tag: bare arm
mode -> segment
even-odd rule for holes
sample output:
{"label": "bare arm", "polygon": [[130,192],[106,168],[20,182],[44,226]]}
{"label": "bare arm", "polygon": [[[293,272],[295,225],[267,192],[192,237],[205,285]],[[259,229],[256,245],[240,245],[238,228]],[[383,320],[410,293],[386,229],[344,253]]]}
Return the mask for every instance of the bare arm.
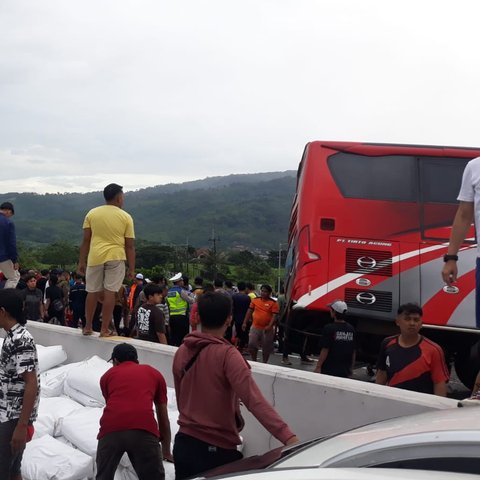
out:
{"label": "bare arm", "polygon": [[242,330],[246,330],[247,327],[250,322],[251,324],[252,318],[252,314],[253,310],[249,308],[245,316],[242,326]]}
{"label": "bare arm", "polygon": [[[461,201],[458,208],[452,227],[448,250],[448,254],[456,255],[464,241],[470,227],[473,222],[474,216],[474,203]],[[444,282],[449,285],[457,280],[458,271],[457,268],[457,263],[453,260],[446,262],[442,270],[442,277]]]}
{"label": "bare arm", "polygon": [[83,237],[82,242],[80,246],[80,250],[78,267],[78,271],[81,275],[85,275],[86,271],[88,253],[89,253],[92,234],[91,228],[85,228],[83,231]]}
{"label": "bare arm", "polygon": [[135,247],[134,238],[125,238],[125,251],[128,265],[127,278],[133,279],[135,272],[135,266],[136,254]]}
{"label": "bare arm", "polygon": [[434,389],[434,394],[439,396],[446,397],[447,395],[447,387],[446,382],[438,382],[440,383],[435,383],[433,387]]}
{"label": "bare arm", "polygon": [[35,402],[38,390],[37,377],[35,370],[30,372],[23,372],[22,377],[25,382],[25,388],[20,416],[16,427],[13,433],[11,441],[11,446],[13,454],[20,452],[25,448],[27,433],[27,429],[29,421]]}
{"label": "bare arm", "polygon": [[278,315],[279,314],[274,314],[272,317],[272,319],[268,325],[267,324],[266,330],[270,330],[277,325]]}
{"label": "bare arm", "polygon": [[156,410],[159,428],[162,436],[162,442],[161,440],[163,458],[170,461],[173,461],[173,457],[170,450],[171,438],[170,422],[169,422],[167,406],[166,404],[160,404],[155,401],[155,406]]}
{"label": "bare arm", "polygon": [[377,369],[376,378],[375,383],[382,385],[386,385],[387,383],[387,372],[384,370]]}
{"label": "bare arm", "polygon": [[163,344],[167,345],[167,339],[165,333],[163,333],[157,332],[157,336],[159,340],[160,343]]}
{"label": "bare arm", "polygon": [[327,348],[322,348],[320,354],[316,367],[314,371],[317,373],[321,373],[321,368],[327,357],[329,352],[329,349]]}

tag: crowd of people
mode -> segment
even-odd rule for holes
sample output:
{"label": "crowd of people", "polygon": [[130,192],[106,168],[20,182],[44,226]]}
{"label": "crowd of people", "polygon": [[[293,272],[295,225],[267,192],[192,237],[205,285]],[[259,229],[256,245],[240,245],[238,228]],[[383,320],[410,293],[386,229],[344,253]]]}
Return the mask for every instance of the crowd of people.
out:
{"label": "crowd of people", "polygon": [[[284,305],[283,294],[273,298],[272,286],[266,284],[261,286],[258,295],[252,283],[215,280],[211,284],[196,276],[192,287],[188,278],[179,272],[168,279],[162,276],[153,276],[150,280],[139,271],[130,285],[125,283],[115,292],[112,319],[108,327],[108,336],[120,335],[179,347],[187,334],[197,329],[199,324],[197,303],[203,292],[217,292],[229,298],[232,304],[232,320],[226,331],[225,337],[243,352],[249,352],[256,362],[258,349],[262,348],[263,360],[266,364],[273,348],[280,316]],[[87,297],[85,278],[80,274],[57,269],[39,271],[20,269],[17,286],[24,303],[25,320],[52,323],[73,328],[82,328],[84,334],[88,334],[86,317]],[[92,321],[92,331],[101,332],[103,297],[99,296]],[[5,280],[0,272],[0,288],[5,286]]]}
{"label": "crowd of people", "polygon": [[[4,288],[0,290],[0,325],[7,333],[0,356],[0,480],[19,480],[22,454],[26,443],[31,437],[39,400],[38,360],[33,338],[24,325],[26,321],[47,321],[81,330],[87,336],[98,330],[100,337],[122,335],[178,347],[172,366],[179,414],[179,431],[174,440],[173,457],[171,452],[165,381],[161,373],[150,367],[139,365],[136,349],[128,343],[117,345],[112,354],[113,368],[102,377],[100,386],[107,403],[100,424],[96,479],[111,480],[122,455],[127,452],[140,479],[164,479],[162,457],[175,463],[176,479],[181,480],[241,458],[238,449],[242,420],[239,407],[240,400],[273,436],[286,445],[297,442],[298,438],[263,396],[254,381],[243,353],[256,362],[260,348],[263,362],[269,362],[278,330],[283,348],[283,365],[290,365],[288,331],[282,321],[285,305],[283,294],[274,297],[271,286],[262,284],[257,294],[251,283],[215,280],[211,285],[198,276],[191,287],[188,279],[179,272],[167,278],[154,276],[150,281],[135,269],[134,229],[132,217],[122,209],[124,199],[122,186],[111,184],[104,188],[105,204],[88,212],[84,220],[79,262],[77,272],[19,270],[13,221],[14,207],[9,201],[0,205],[0,269],[4,276]],[[400,305],[396,320],[400,333],[383,341],[378,362],[377,383],[445,396],[448,373],[441,348],[420,335],[422,310],[417,304]],[[342,299],[328,305],[332,322],[325,326],[316,372],[341,377],[350,377],[355,363],[356,331],[348,321],[348,306]],[[302,353],[304,364],[313,362]],[[153,415],[152,404],[156,408],[157,420]]]}

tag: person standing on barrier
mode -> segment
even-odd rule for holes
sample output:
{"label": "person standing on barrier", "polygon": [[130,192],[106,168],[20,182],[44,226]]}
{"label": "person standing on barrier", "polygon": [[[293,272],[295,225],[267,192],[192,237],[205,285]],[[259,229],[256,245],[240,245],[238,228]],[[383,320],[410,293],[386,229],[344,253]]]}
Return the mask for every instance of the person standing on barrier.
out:
{"label": "person standing on barrier", "polygon": [[33,338],[24,326],[23,303],[20,292],[13,289],[2,289],[0,293],[0,327],[6,331],[6,336],[0,352],[0,480],[21,480],[21,462],[26,443],[33,437],[33,423],[37,417],[40,385],[37,350]]}
{"label": "person standing on barrier", "polygon": [[[165,476],[162,460],[173,461],[170,449],[171,437],[167,406],[167,389],[165,379],[159,371],[148,365],[139,365],[137,351],[132,344],[123,343],[115,346],[110,359],[114,366],[100,378],[100,387],[106,403],[100,422],[96,462],[97,466],[96,480],[113,480],[118,465],[124,453],[127,453],[139,480],[163,480]],[[154,417],[152,406],[154,404],[158,421]]]}
{"label": "person standing on barrier", "polygon": [[382,343],[378,359],[376,383],[418,392],[446,396],[447,390],[446,384],[449,379],[449,372],[445,362],[444,353],[440,346],[419,334],[422,324],[423,310],[417,304],[407,303],[399,307],[397,316],[395,321],[400,330],[400,335],[386,338]]}
{"label": "person standing on barrier", "polygon": [[173,363],[173,374],[179,414],[179,431],[175,438],[173,455],[175,466],[176,480],[182,480],[208,470],[242,458],[242,454],[236,449],[240,442],[239,432],[243,426],[243,420],[240,414],[239,401],[241,400],[246,407],[271,434],[285,445],[296,443],[298,439],[285,422],[263,396],[252,377],[249,365],[235,347],[223,337],[231,321],[231,298],[220,293],[206,292],[198,299],[198,315],[202,330],[189,334],[176,352]]}
{"label": "person standing on barrier", "polygon": [[325,326],[322,332],[322,347],[315,371],[317,373],[346,378],[352,375],[355,362],[355,329],[346,319],[348,308],[346,303],[341,300],[337,300],[328,305],[330,308],[330,314],[333,321]]}
{"label": "person standing on barrier", "polygon": [[88,212],[83,223],[83,239],[80,248],[80,255],[78,273],[86,276],[86,289],[88,293],[86,303],[86,324],[83,330],[84,335],[91,335],[93,320],[98,301],[102,300],[102,322],[100,337],[107,337],[115,333],[110,328],[112,321],[115,302],[115,295],[121,286],[125,277],[125,259],[128,263],[127,278],[133,279],[135,266],[134,227],[132,217],[122,209],[124,202],[123,186],[112,183],[105,187],[103,193],[106,204],[95,208]]}
{"label": "person standing on barrier", "polygon": [[20,278],[19,268],[17,256],[15,225],[10,219],[14,214],[14,208],[11,202],[5,202],[0,205],[0,271],[4,274],[6,281],[4,288],[15,288]]}

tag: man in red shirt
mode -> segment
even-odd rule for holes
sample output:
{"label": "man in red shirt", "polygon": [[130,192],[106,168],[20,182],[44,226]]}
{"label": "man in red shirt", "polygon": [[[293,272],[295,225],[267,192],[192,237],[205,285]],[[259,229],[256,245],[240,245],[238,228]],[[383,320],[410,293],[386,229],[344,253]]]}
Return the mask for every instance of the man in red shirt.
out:
{"label": "man in red shirt", "polygon": [[241,458],[242,454],[236,448],[240,443],[241,418],[239,408],[239,399],[245,406],[272,435],[285,445],[295,443],[299,440],[262,394],[252,377],[250,367],[241,354],[224,336],[226,330],[231,323],[231,314],[232,310],[230,297],[216,292],[206,292],[198,299],[198,315],[202,331],[196,331],[186,336],[183,343],[176,352],[173,363],[173,372],[179,415],[179,432],[175,437],[174,456],[176,480],[181,480]]}
{"label": "man in red shirt", "polygon": [[250,322],[252,323],[249,334],[249,342],[248,347],[253,361],[257,361],[258,350],[261,345],[263,362],[268,363],[269,356],[273,352],[275,332],[279,310],[278,303],[271,298],[272,290],[271,285],[261,285],[261,296],[251,300],[250,306],[245,316],[242,328],[246,330]]}
{"label": "man in red shirt", "polygon": [[[149,365],[139,365],[136,348],[125,342],[114,347],[111,358],[114,366],[101,377],[100,385],[106,404],[100,423],[96,461],[97,465],[97,473],[96,480],[113,480],[117,468],[122,456],[126,452],[140,480],[164,480],[165,475],[161,456],[169,461],[174,461],[170,451],[171,435],[167,407],[167,392],[165,380],[161,373]],[[155,406],[158,424],[153,413],[153,405]]]}
{"label": "man in red shirt", "polygon": [[439,345],[424,337],[419,332],[422,326],[422,319],[423,311],[418,305],[407,303],[399,307],[396,322],[400,330],[400,335],[386,338],[381,345],[377,366],[376,383],[419,392],[434,394],[445,397],[447,393],[446,383],[449,379],[449,373],[445,362],[443,350]]}

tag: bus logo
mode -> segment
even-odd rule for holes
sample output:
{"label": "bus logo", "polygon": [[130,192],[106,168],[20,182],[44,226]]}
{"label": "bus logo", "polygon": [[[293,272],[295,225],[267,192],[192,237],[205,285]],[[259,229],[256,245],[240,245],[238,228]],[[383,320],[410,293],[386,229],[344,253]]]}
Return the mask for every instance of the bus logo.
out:
{"label": "bus logo", "polygon": [[356,301],[364,305],[371,305],[376,302],[376,296],[369,292],[362,292],[356,295]]}
{"label": "bus logo", "polygon": [[356,281],[356,283],[357,285],[367,287],[371,285],[371,281],[369,279],[365,278],[358,278]]}
{"label": "bus logo", "polygon": [[358,258],[357,263],[358,266],[362,268],[372,269],[376,267],[377,263],[375,259],[371,257],[365,256],[361,256],[363,257]]}
{"label": "bus logo", "polygon": [[459,288],[455,286],[452,285],[448,286],[447,285],[443,287],[443,291],[446,293],[451,294],[455,294],[459,293]]}

